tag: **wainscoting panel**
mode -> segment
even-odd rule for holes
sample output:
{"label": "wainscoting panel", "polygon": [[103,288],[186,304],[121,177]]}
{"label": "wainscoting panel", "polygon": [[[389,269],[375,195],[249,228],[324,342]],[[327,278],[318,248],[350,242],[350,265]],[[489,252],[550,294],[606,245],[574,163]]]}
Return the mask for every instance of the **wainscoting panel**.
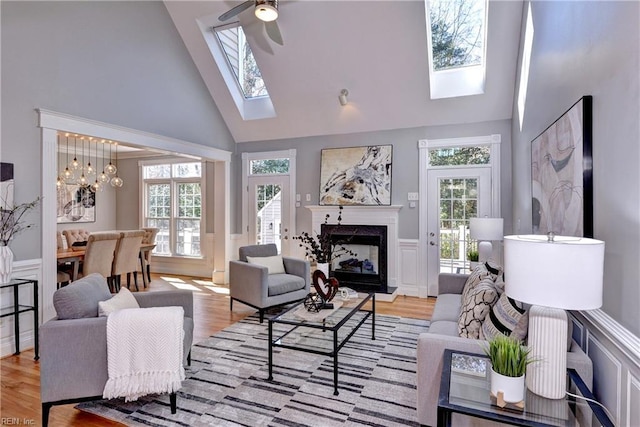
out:
{"label": "wainscoting panel", "polygon": [[[41,259],[32,259],[34,260],[16,261],[13,268],[13,277],[38,280],[39,307],[40,307],[39,319],[42,319],[43,296],[42,265]],[[8,316],[0,319],[0,358],[15,353],[14,323],[13,316]],[[34,333],[33,312],[27,312],[19,315],[20,325],[20,351],[34,347]],[[21,305],[33,305],[33,289],[31,285],[19,286],[19,301]],[[0,307],[5,308],[13,305],[13,289],[3,289],[0,295]]]}
{"label": "wainscoting panel", "polygon": [[[631,402],[640,402],[640,379],[630,374],[628,377],[627,386],[627,390],[629,398],[628,401]],[[630,420],[640,420],[640,405],[636,404],[637,405],[627,405],[627,427],[633,427]]]}
{"label": "wainscoting panel", "polygon": [[[613,421],[616,426],[636,427],[640,426],[640,410],[638,403],[640,399],[640,338],[632,334],[601,310],[593,310],[586,312],[571,312],[582,331],[582,348],[591,359],[593,363],[594,380],[593,389],[594,395],[599,402],[605,405],[613,417]],[[574,337],[577,335],[574,329]]]}
{"label": "wainscoting panel", "polygon": [[418,265],[419,267],[419,241],[414,239],[398,239],[399,268],[398,277],[399,278],[398,287],[398,295],[419,296]]}

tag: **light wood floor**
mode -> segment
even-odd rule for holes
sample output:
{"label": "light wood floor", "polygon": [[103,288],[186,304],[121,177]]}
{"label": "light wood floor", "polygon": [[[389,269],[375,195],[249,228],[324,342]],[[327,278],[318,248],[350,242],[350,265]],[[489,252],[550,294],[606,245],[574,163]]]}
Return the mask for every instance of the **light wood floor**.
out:
{"label": "light wood floor", "polygon": [[[40,426],[41,422],[41,408],[39,384],[39,363],[33,360],[34,354],[33,349],[24,351],[19,356],[9,356],[0,360],[1,368],[0,387],[0,415],[3,424],[26,425]],[[177,288],[190,289],[194,291],[194,315],[195,319],[194,342],[201,341],[232,324],[255,312],[255,310],[240,303],[234,303],[233,313],[229,309],[228,287],[216,285],[206,279],[200,279],[181,276],[169,276],[153,274],[149,288],[143,291],[153,291]],[[435,298],[424,299],[400,296],[392,303],[376,302],[376,313],[423,319],[431,319]],[[50,426],[118,426],[123,425],[74,409],[74,404],[52,407],[50,414]],[[13,422],[15,417],[20,422]]]}

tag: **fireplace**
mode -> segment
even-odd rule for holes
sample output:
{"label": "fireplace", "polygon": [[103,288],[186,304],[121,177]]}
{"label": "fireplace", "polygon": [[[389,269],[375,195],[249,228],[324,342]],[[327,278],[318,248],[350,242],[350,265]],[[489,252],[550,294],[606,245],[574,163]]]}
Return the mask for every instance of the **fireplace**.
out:
{"label": "fireplace", "polygon": [[343,247],[349,250],[351,254],[342,254],[333,261],[330,266],[330,275],[336,278],[342,286],[346,286],[356,290],[380,293],[387,293],[388,289],[387,282],[387,226],[382,225],[359,225],[321,224],[321,233],[323,237],[328,236],[332,248]]}

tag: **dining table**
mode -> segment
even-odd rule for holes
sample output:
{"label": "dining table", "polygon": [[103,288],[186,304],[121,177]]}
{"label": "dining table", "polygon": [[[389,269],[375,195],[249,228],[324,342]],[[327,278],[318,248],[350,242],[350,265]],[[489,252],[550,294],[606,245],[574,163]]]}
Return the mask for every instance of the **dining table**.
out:
{"label": "dining table", "polygon": [[[70,249],[72,248],[64,249],[57,249],[57,260],[58,264],[72,263],[72,273],[71,277],[72,281],[77,280],[79,272],[80,264],[84,259],[86,249],[84,248]],[[140,247],[139,256],[144,287],[146,288],[151,280],[148,274],[147,262],[145,254],[155,248],[156,244],[142,244]]]}

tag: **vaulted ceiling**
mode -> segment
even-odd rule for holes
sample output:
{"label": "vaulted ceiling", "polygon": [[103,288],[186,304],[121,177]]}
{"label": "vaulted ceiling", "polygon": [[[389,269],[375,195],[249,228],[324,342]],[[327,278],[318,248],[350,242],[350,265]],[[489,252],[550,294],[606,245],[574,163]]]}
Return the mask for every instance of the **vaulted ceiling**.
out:
{"label": "vaulted ceiling", "polygon": [[[430,100],[424,0],[392,1],[344,1],[280,0],[278,24],[284,40],[282,47],[267,37],[262,23],[256,19],[251,8],[238,16],[265,80],[276,112],[276,117],[257,120],[243,120],[215,62],[200,28],[221,24],[216,17],[239,4],[240,1],[165,1],[166,6],[210,93],[236,142],[256,141],[372,131],[508,119],[512,116],[516,70],[522,13],[522,1],[490,1],[488,15],[487,63],[485,94],[434,100]],[[349,90],[349,104],[343,108],[338,101],[338,95],[343,87]]]}

